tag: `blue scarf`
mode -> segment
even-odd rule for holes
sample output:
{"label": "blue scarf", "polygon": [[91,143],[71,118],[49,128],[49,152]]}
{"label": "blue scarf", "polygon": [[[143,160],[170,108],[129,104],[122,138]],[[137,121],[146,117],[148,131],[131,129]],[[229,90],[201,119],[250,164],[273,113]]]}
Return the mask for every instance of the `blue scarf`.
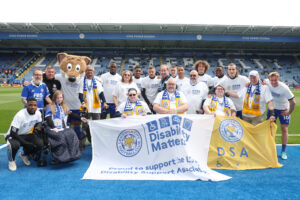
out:
{"label": "blue scarf", "polygon": [[85,104],[87,104],[86,95],[87,95],[87,91],[91,91],[92,87],[93,89],[93,108],[101,108],[101,106],[99,102],[99,98],[97,94],[97,85],[96,81],[94,77],[92,79],[92,85],[89,87],[88,88],[86,77],[84,77],[83,94]]}
{"label": "blue scarf", "polygon": [[[134,115],[134,112],[130,102],[128,98],[127,100],[124,108],[124,114],[126,114],[128,116]],[[145,111],[140,101],[138,100],[137,99],[135,109],[135,113],[136,115],[140,115],[144,113]]]}

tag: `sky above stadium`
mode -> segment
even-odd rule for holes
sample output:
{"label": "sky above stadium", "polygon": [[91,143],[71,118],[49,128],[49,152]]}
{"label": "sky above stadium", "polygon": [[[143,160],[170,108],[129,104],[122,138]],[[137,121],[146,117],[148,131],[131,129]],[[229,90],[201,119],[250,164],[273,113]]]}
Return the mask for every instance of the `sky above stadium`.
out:
{"label": "sky above stadium", "polygon": [[196,0],[150,0],[146,1],[140,0],[110,0],[102,1],[84,0],[80,1],[76,0],[71,1],[57,0],[48,0],[44,1],[36,0],[6,0],[1,2],[0,22],[6,22],[10,23],[14,22],[37,23],[128,23],[151,24],[201,24],[224,25],[245,25],[290,26],[300,26],[300,14],[299,10],[300,0],[269,1],[261,0],[209,0],[204,1]]}

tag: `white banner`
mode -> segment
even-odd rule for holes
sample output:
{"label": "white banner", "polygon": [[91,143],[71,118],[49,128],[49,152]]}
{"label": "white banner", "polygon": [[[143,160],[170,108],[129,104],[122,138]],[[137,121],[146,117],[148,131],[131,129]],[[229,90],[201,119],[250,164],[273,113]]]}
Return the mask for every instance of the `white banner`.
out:
{"label": "white banner", "polygon": [[93,157],[89,168],[82,179],[115,180],[189,180],[220,181],[232,178],[212,170],[207,167],[207,160],[211,134],[213,128],[214,120],[214,116],[192,115],[152,115],[150,116],[133,116],[125,119],[119,118],[105,120],[89,121],[93,146],[92,151]]}

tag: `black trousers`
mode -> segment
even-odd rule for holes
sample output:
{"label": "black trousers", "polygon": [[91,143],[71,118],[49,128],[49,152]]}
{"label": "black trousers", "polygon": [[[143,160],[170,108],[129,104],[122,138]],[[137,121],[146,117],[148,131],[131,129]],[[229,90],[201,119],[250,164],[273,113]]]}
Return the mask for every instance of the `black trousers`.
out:
{"label": "black trousers", "polygon": [[31,148],[29,149],[25,147],[21,143],[20,141],[16,139],[9,136],[6,137],[6,140],[8,140],[10,144],[8,147],[8,157],[10,161],[14,161],[15,159],[16,154],[21,146],[23,146],[24,153],[27,155],[34,153],[37,153],[41,151],[43,147],[43,141],[40,137],[35,134],[27,134],[25,135],[20,135],[20,137],[26,141],[31,143],[35,145],[35,148]]}

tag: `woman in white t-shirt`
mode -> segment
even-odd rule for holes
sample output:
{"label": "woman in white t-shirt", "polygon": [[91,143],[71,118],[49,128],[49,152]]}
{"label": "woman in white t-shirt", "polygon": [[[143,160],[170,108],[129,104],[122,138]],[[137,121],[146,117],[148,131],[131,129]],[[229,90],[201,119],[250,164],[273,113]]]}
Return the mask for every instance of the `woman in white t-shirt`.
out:
{"label": "woman in white t-shirt", "polygon": [[216,116],[236,116],[236,109],[231,99],[226,97],[225,94],[225,88],[221,85],[217,85],[216,88],[215,93],[217,93],[210,98],[206,100],[203,107],[205,112],[205,114],[210,114]]}
{"label": "woman in white t-shirt", "polygon": [[112,94],[114,103],[116,106],[116,110],[118,109],[119,105],[127,100],[127,93],[130,88],[135,88],[137,91],[139,97],[141,92],[138,87],[134,81],[133,83],[132,72],[127,70],[122,73],[122,77],[121,82],[118,83],[114,90]]}

